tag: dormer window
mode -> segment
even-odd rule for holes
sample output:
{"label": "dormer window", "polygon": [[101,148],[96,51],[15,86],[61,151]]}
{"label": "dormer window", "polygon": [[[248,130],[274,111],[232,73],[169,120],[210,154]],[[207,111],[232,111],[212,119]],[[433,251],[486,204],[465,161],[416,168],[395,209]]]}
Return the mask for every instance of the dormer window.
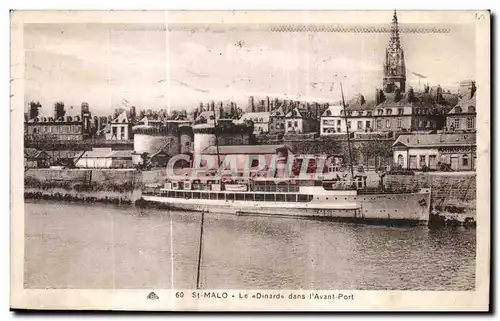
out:
{"label": "dormer window", "polygon": [[382,114],[383,116],[383,110],[382,109],[378,109],[377,111],[377,115],[381,116]]}
{"label": "dormer window", "polygon": [[352,111],[347,111],[347,115],[349,116],[352,116]]}
{"label": "dormer window", "polygon": [[392,113],[392,109],[386,109],[386,115],[391,115]]}
{"label": "dormer window", "polygon": [[358,116],[363,116],[363,111],[358,111]]}
{"label": "dormer window", "polygon": [[372,112],[371,111],[367,111],[367,116],[372,116]]}
{"label": "dormer window", "polygon": [[468,113],[475,113],[476,111],[474,106],[469,106],[468,109]]}
{"label": "dormer window", "polygon": [[398,115],[403,115],[404,113],[404,109],[402,108],[398,108]]}
{"label": "dormer window", "polygon": [[458,106],[456,107],[455,108],[455,113],[462,113],[462,108]]}

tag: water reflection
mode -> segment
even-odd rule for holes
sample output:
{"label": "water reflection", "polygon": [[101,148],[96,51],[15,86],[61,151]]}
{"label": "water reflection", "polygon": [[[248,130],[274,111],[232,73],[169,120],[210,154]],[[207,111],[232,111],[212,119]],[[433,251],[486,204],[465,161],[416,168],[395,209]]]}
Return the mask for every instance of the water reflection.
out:
{"label": "water reflection", "polygon": [[[453,229],[431,230],[424,228],[404,228],[356,225],[281,218],[206,214],[205,219],[202,280],[203,287],[224,289],[251,288],[283,289],[458,290],[473,290],[475,281],[475,256],[476,238],[474,229]],[[87,206],[40,202],[26,204],[25,287],[33,288],[191,288],[195,286],[200,214],[193,212],[175,212],[106,206]]]}

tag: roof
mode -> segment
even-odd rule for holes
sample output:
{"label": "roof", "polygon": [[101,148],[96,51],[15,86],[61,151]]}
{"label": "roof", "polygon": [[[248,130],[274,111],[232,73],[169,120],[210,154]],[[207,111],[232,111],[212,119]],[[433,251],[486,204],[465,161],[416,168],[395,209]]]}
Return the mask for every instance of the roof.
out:
{"label": "roof", "polygon": [[421,135],[403,135],[399,136],[392,146],[403,145],[409,147],[415,147],[419,148],[428,147],[434,147],[457,146],[468,146],[476,144],[476,134],[423,134]]}
{"label": "roof", "polygon": [[255,123],[260,123],[264,122],[265,123],[269,122],[270,112],[250,112],[242,115],[242,116],[240,119],[240,121],[251,120]]}
{"label": "roof", "polygon": [[285,114],[283,106],[280,106],[270,111],[270,116],[273,117],[278,117],[285,116]]}
{"label": "roof", "polygon": [[[290,149],[285,145],[229,145],[225,146],[219,146],[219,155],[238,154],[247,154],[251,155],[268,154],[275,154],[278,149]],[[208,146],[201,154],[216,155],[217,153],[217,146]]]}
{"label": "roof", "polygon": [[130,150],[122,150],[112,151],[111,148],[95,148],[91,151],[87,151],[80,157],[83,158],[131,158],[134,151]]}
{"label": "roof", "polygon": [[129,123],[129,119],[128,118],[127,113],[128,112],[124,111],[122,113],[115,118],[112,122],[113,124],[116,123]]}
{"label": "roof", "polygon": [[[474,107],[474,111],[475,111],[476,105],[476,93],[474,93],[474,94],[470,99],[466,96],[462,97],[458,102],[454,108],[452,108],[449,112],[449,114],[469,113],[469,107]],[[461,112],[457,112],[457,110],[455,107],[459,107],[461,108]]]}
{"label": "roof", "polygon": [[322,115],[322,117],[335,116],[340,116],[343,109],[343,106],[335,105],[329,105]]}
{"label": "roof", "polygon": [[198,120],[202,117],[206,120],[213,120],[215,114],[215,118],[217,121],[220,117],[220,113],[212,111],[207,111],[207,110],[202,112],[197,116],[196,120]]}

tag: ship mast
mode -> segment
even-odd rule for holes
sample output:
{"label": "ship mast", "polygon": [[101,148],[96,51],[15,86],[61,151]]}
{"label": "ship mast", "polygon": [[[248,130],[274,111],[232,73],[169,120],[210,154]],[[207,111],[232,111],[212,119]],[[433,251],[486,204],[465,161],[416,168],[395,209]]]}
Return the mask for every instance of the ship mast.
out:
{"label": "ship mast", "polygon": [[202,288],[200,286],[200,277],[201,263],[202,255],[203,237],[204,217],[204,211],[202,211],[201,216],[200,234],[199,243],[197,267],[197,271],[196,288],[198,289]]}
{"label": "ship mast", "polygon": [[218,162],[218,166],[219,168],[221,164],[220,157],[219,148],[217,132],[217,122],[215,108],[213,109],[214,125],[214,131],[215,139],[216,149]]}
{"label": "ship mast", "polygon": [[340,81],[340,86],[342,103],[344,116],[344,120],[346,125],[346,132],[348,145],[349,161],[351,176],[352,183],[354,184],[354,177],[352,161],[352,156],[351,145],[349,127],[347,121],[347,115],[345,102],[343,90],[342,81]]}

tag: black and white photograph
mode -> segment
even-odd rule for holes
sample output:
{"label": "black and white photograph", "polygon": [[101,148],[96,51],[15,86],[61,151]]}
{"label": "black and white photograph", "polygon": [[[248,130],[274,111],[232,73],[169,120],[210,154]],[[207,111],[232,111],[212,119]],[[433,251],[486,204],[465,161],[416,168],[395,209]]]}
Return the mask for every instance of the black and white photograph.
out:
{"label": "black and white photograph", "polygon": [[[11,304],[18,308],[198,310],[356,310],[442,308],[467,310],[488,308],[489,291],[490,42],[489,11],[164,11],[121,12],[73,11],[20,11],[11,11],[11,190],[12,284]],[[131,295],[129,306],[101,296],[109,292]],[[56,293],[57,302],[44,293]]]}

